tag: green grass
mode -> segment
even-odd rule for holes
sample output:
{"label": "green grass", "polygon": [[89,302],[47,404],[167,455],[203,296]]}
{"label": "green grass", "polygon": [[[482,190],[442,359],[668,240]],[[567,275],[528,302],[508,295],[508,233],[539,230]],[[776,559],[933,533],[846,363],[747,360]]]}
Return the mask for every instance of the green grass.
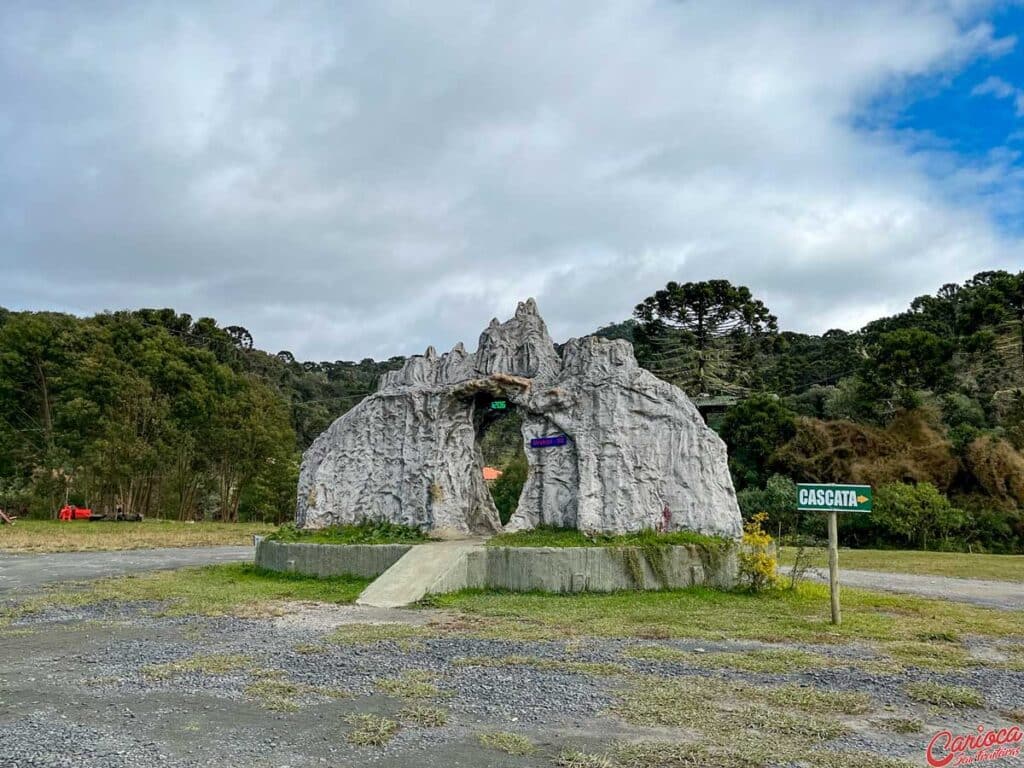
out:
{"label": "green grass", "polygon": [[315,530],[298,529],[291,525],[285,525],[267,537],[270,540],[293,543],[335,544],[341,545],[364,544],[418,544],[430,539],[418,529],[396,524],[366,522],[360,524],[333,526]]}
{"label": "green grass", "polygon": [[313,601],[345,604],[353,602],[369,582],[355,577],[336,577],[323,579],[297,574],[285,574],[257,569],[253,564],[239,563],[104,579],[77,587],[63,588],[24,602],[6,611],[8,617],[43,610],[52,606],[88,605],[106,601],[154,601],[162,604],[159,614],[168,616],[203,615],[267,616],[281,613],[279,601]]}
{"label": "green grass", "polygon": [[0,551],[33,553],[56,552],[123,550],[163,547],[184,547],[251,544],[253,534],[271,534],[274,530],[273,526],[261,523],[219,523],[213,522],[191,523],[162,520],[147,520],[139,523],[38,520],[17,520],[14,526],[0,525]]}
{"label": "green grass", "polygon": [[686,531],[659,533],[649,530],[619,536],[601,535],[589,536],[576,529],[563,529],[547,527],[541,527],[531,530],[499,534],[486,541],[487,546],[500,547],[602,547],[695,545],[714,550],[719,550],[734,544],[729,540]]}
{"label": "green grass", "polygon": [[522,594],[475,591],[432,597],[430,604],[467,613],[464,623],[478,637],[564,640],[579,635],[665,639],[680,638],[840,643],[855,640],[884,641],[913,641],[938,626],[959,627],[976,635],[997,636],[1024,635],[1024,612],[1003,611],[919,597],[843,589],[844,622],[839,628],[829,624],[829,594],[827,585],[803,583],[795,591],[781,590],[758,594],[698,588],[658,592],[557,595],[534,593]]}
{"label": "green grass", "polygon": [[964,668],[983,665],[982,661],[972,658],[966,647],[959,643],[901,641],[882,645],[879,649],[902,665],[940,671]]}
{"label": "green grass", "polygon": [[[845,569],[945,576],[960,578],[1024,582],[1024,555],[1001,555],[889,550],[841,549],[839,554],[840,568]],[[811,563],[814,567],[827,568],[827,550],[820,548],[809,549]],[[796,550],[791,547],[782,547],[780,553],[780,565],[792,565]]]}
{"label": "green grass", "polygon": [[954,686],[929,682],[907,683],[905,690],[908,696],[915,701],[940,706],[955,708],[980,708],[984,706],[984,698],[981,693],[972,688],[961,686]]}
{"label": "green grass", "polygon": [[498,731],[478,734],[478,741],[482,746],[512,755],[526,755],[531,753],[535,750],[535,746],[527,737],[514,733]]}

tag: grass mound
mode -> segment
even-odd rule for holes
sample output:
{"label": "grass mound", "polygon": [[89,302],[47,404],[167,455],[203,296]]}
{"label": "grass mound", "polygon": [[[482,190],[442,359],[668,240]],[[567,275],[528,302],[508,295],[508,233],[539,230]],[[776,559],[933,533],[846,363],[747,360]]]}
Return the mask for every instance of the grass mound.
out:
{"label": "grass mound", "polygon": [[640,547],[682,545],[695,545],[710,549],[717,550],[730,546],[732,542],[726,539],[703,535],[695,532],[683,531],[660,533],[650,529],[634,533],[616,536],[608,535],[596,535],[590,536],[576,529],[565,529],[549,527],[539,527],[532,530],[498,534],[487,541],[487,546],[498,547]]}
{"label": "grass mound", "polygon": [[365,522],[359,524],[335,526],[314,530],[299,529],[292,525],[285,525],[266,538],[269,540],[288,543],[332,544],[341,545],[364,544],[417,544],[428,540],[428,536],[416,528],[383,522]]}

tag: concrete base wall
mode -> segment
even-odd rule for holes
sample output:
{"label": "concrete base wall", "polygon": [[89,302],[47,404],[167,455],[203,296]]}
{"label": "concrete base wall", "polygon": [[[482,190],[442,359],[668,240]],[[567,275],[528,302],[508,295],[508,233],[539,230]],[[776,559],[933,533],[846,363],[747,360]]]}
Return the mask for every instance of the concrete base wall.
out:
{"label": "concrete base wall", "polygon": [[651,590],[683,588],[700,585],[728,588],[736,585],[738,561],[735,547],[717,554],[696,546],[669,546],[647,549],[636,547],[594,547],[572,548],[493,547],[469,554],[467,568],[468,586],[519,591],[537,591],[557,593],[584,592],[605,592],[636,589]]}
{"label": "concrete base wall", "polygon": [[342,545],[291,543],[262,540],[257,545],[255,563],[257,567],[283,572],[294,572],[321,577],[351,575],[363,578],[375,578],[393,566],[413,545]]}
{"label": "concrete base wall", "polygon": [[[427,593],[445,593],[467,588],[490,588],[521,592],[536,591],[556,593],[670,589],[701,585],[728,588],[736,586],[738,564],[737,546],[716,553],[697,546],[672,546],[656,548],[622,547],[551,548],[545,547],[488,547],[477,545],[454,550],[449,563],[438,569],[441,575],[422,587]],[[411,548],[407,545],[331,545],[297,544],[261,541],[257,549],[256,562],[258,566],[280,571],[292,571],[319,576],[351,574],[367,578],[376,577],[392,566]]]}

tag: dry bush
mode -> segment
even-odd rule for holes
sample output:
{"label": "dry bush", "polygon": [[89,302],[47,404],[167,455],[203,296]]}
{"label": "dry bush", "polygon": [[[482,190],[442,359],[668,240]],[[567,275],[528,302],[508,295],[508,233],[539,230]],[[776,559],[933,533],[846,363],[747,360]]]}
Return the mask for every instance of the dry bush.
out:
{"label": "dry bush", "polygon": [[932,425],[929,413],[919,410],[902,413],[885,429],[843,421],[828,422],[811,418],[798,418],[796,436],[777,451],[772,464],[783,473],[809,481],[866,483],[876,487],[893,482],[929,482],[945,492],[952,486],[960,466],[952,451],[951,443]]}
{"label": "dry bush", "polygon": [[965,467],[982,489],[990,496],[1003,501],[1011,500],[1024,505],[1024,457],[1006,441],[990,436],[984,436],[975,440],[968,446],[963,459]]}

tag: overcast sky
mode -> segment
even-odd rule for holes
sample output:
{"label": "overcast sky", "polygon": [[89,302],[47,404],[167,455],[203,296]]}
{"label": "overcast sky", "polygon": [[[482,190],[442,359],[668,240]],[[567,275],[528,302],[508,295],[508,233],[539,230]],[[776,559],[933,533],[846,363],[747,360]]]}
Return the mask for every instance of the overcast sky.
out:
{"label": "overcast sky", "polygon": [[629,316],[635,304],[667,282],[722,277],[747,285],[793,330],[850,329],[982,269],[1024,269],[1024,185],[1019,150],[1024,144],[1024,15],[1019,7],[970,2],[578,2],[196,2],[7,2],[0,9],[0,305],[16,309],[52,309],[84,314],[110,309],[165,306],[249,328],[261,349],[289,349],[302,359],[382,357],[475,342],[491,316],[508,317],[519,299],[534,295],[557,341]]}

